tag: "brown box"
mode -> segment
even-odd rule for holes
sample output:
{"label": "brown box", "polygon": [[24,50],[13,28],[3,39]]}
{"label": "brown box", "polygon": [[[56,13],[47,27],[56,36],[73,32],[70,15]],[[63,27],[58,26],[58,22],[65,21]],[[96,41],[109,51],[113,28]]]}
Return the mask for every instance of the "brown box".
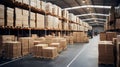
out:
{"label": "brown box", "polygon": [[14,21],[13,17],[14,19],[14,9],[12,8],[7,7],[7,22],[6,26],[13,26]]}
{"label": "brown box", "polygon": [[22,21],[22,26],[25,27],[29,27],[28,22],[28,17],[29,15],[27,10],[23,10]]}
{"label": "brown box", "polygon": [[23,18],[22,13],[22,9],[16,8],[15,9],[15,15],[16,15],[15,19],[16,17],[15,22],[15,26],[22,27],[22,22]]}
{"label": "brown box", "polygon": [[58,11],[58,6],[57,5],[53,5],[52,12],[53,15],[57,15]]}
{"label": "brown box", "polygon": [[21,57],[21,43],[16,41],[7,41],[2,44],[4,44],[5,52],[5,58],[10,59],[15,59]]}
{"label": "brown box", "polygon": [[106,37],[107,39],[106,34],[105,32],[101,32],[100,35],[100,41],[106,41]]}
{"label": "brown box", "polygon": [[115,39],[117,37],[117,33],[115,32],[106,32],[106,36],[107,36],[106,40],[108,41],[112,41],[114,37]]}
{"label": "brown box", "polygon": [[99,53],[99,64],[114,64],[114,59],[115,61],[114,56],[114,46],[111,41],[100,41],[98,45],[99,45],[98,49]]}
{"label": "brown box", "polygon": [[34,53],[34,57],[38,57],[43,58],[43,48],[48,47],[48,44],[38,44],[34,46],[34,51],[33,49]]}
{"label": "brown box", "polygon": [[36,27],[42,29],[46,28],[45,27],[45,26],[44,22],[45,24],[44,19],[44,15],[39,14],[35,14],[37,15],[36,18],[37,22],[36,23]]}
{"label": "brown box", "polygon": [[60,43],[52,43],[48,46],[51,47],[56,47],[58,52],[62,51],[60,49]]}
{"label": "brown box", "polygon": [[30,28],[35,28],[36,23],[35,20],[35,13],[31,12],[30,15],[31,13],[30,24]]}
{"label": "brown box", "polygon": [[22,56],[28,55],[29,53],[29,46],[28,39],[23,37],[20,37],[19,40],[21,43],[21,50]]}
{"label": "brown box", "polygon": [[62,15],[62,10],[59,6],[58,8],[58,12],[57,10],[58,14],[57,14],[61,19]]}
{"label": "brown box", "polygon": [[53,29],[53,16],[48,15],[44,18],[46,18],[46,20],[45,23],[46,21],[45,27],[48,29]]}
{"label": "brown box", "polygon": [[120,25],[119,27],[120,23],[120,18],[118,19],[116,19],[116,29],[120,29]]}
{"label": "brown box", "polygon": [[46,2],[46,7],[45,8],[47,13],[51,13],[52,15],[52,10],[53,6],[52,3],[48,2],[47,4]]}
{"label": "brown box", "polygon": [[4,5],[0,5],[0,26],[4,26],[5,24],[4,18],[5,20],[4,15],[5,17],[4,12]]}
{"label": "brown box", "polygon": [[46,47],[44,48],[43,49],[43,56],[44,58],[53,59],[57,57],[58,55],[57,48],[55,47]]}

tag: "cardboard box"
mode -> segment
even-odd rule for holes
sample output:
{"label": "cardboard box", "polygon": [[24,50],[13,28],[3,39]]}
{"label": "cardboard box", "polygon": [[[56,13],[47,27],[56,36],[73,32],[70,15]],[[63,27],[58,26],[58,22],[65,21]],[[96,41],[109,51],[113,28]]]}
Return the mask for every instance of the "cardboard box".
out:
{"label": "cardboard box", "polygon": [[62,10],[59,6],[58,9],[58,14],[57,14],[61,19],[62,15]]}
{"label": "cardboard box", "polygon": [[14,9],[12,8],[7,7],[7,22],[6,26],[13,26],[14,21],[13,17],[14,19]]}
{"label": "cardboard box", "polygon": [[59,15],[57,14],[58,12],[58,6],[57,5],[53,5],[52,12],[53,15]]}
{"label": "cardboard box", "polygon": [[44,48],[43,49],[43,57],[46,58],[51,59],[55,59],[58,55],[57,48],[55,47],[46,47]]}
{"label": "cardboard box", "polygon": [[115,39],[117,37],[117,33],[115,32],[106,32],[107,39],[106,37],[107,41],[112,41],[114,37]]}
{"label": "cardboard box", "polygon": [[116,19],[116,29],[120,29],[120,25],[119,27],[120,23],[120,19]]}
{"label": "cardboard box", "polygon": [[4,9],[4,5],[0,5],[0,26],[4,26],[5,24],[5,20],[4,22],[5,17],[4,12],[5,12]]}
{"label": "cardboard box", "polygon": [[46,3],[42,1],[40,1],[41,10],[45,11],[46,5]]}
{"label": "cardboard box", "polygon": [[22,10],[23,9],[15,8],[15,17],[16,15],[15,20],[15,26],[22,27],[22,22],[23,18],[22,14]]}
{"label": "cardboard box", "polygon": [[45,22],[44,15],[39,14],[35,14],[37,15],[36,20],[37,20],[36,25],[37,28],[44,29],[45,27],[45,25],[44,22],[45,24],[44,20]]}
{"label": "cardboard box", "polygon": [[46,2],[46,6],[45,9],[47,13],[51,13],[52,15],[52,10],[53,6],[52,3],[48,2],[47,4]]}
{"label": "cardboard box", "polygon": [[60,49],[60,43],[52,43],[48,46],[51,47],[56,47],[58,52],[62,51]]}
{"label": "cardboard box", "polygon": [[111,41],[100,41],[98,45],[99,45],[98,49],[99,53],[99,64],[114,64],[114,59],[115,61],[114,56],[114,46]]}
{"label": "cardboard box", "polygon": [[36,26],[35,22],[36,24],[35,19],[35,13],[31,12],[30,15],[31,13],[30,24],[30,28],[35,28],[35,24]]}
{"label": "cardboard box", "polygon": [[31,0],[30,6],[31,4],[32,7],[36,7],[37,4],[36,3],[37,0]]}
{"label": "cardboard box", "polygon": [[105,32],[101,32],[100,35],[100,41],[106,41],[106,37],[107,39],[106,34]]}
{"label": "cardboard box", "polygon": [[6,45],[4,46],[5,50],[5,58],[10,59],[15,59],[21,57],[21,43],[16,41],[7,41],[2,44]]}
{"label": "cardboard box", "polygon": [[29,0],[22,0],[23,3],[29,5]]}
{"label": "cardboard box", "polygon": [[43,58],[44,57],[43,53],[44,51],[42,50],[46,47],[48,47],[48,44],[38,44],[34,46],[34,57],[38,57]]}
{"label": "cardboard box", "polygon": [[29,27],[28,22],[28,18],[29,14],[27,10],[23,10],[22,22],[22,26],[25,27]]}
{"label": "cardboard box", "polygon": [[49,15],[48,15],[45,17],[46,19],[45,23],[46,21],[45,26],[47,29],[53,29],[53,16]]}

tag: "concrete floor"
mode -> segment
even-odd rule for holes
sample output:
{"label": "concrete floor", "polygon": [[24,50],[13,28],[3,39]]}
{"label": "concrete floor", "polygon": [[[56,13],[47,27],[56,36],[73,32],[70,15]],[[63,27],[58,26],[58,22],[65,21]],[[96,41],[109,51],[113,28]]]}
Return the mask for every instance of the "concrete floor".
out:
{"label": "concrete floor", "polygon": [[57,58],[53,60],[49,60],[41,59],[33,58],[32,56],[28,56],[21,59],[16,60],[12,62],[11,61],[4,64],[0,64],[0,67],[112,67],[114,66],[109,65],[111,66],[100,65],[98,66],[98,46],[99,36],[95,36],[92,40],[91,38],[89,43],[77,43],[73,45],[68,45],[68,46],[67,50],[63,51]]}

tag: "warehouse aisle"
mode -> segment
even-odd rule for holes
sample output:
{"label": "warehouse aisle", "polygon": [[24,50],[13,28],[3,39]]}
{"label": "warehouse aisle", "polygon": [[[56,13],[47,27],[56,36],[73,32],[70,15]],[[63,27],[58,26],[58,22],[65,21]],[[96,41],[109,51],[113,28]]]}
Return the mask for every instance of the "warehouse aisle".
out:
{"label": "warehouse aisle", "polygon": [[1,66],[0,67],[98,67],[98,59],[97,61],[98,57],[98,48],[97,50],[98,45],[97,44],[99,40],[99,37],[98,36],[94,37],[92,40],[91,38],[89,43],[77,43],[73,45],[68,45],[68,49],[62,52],[55,60],[51,60],[39,59],[34,58],[31,56],[26,57],[20,60],[18,60],[14,62],[9,63],[5,65]]}
{"label": "warehouse aisle", "polygon": [[77,57],[75,61],[70,64],[69,67],[98,67],[98,46],[99,36],[95,36],[93,39],[92,38],[90,42],[87,46],[86,44],[86,49]]}

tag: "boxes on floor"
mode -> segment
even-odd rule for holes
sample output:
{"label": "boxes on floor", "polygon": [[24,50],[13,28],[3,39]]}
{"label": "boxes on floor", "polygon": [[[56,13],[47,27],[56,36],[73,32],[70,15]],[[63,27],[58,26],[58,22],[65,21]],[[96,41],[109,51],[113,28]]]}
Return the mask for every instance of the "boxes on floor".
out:
{"label": "boxes on floor", "polygon": [[4,8],[5,10],[4,5],[0,5],[0,26],[4,26],[5,24],[5,20],[4,22],[5,16],[4,11],[5,13]]}
{"label": "boxes on floor", "polygon": [[42,58],[43,56],[43,48],[48,47],[48,44],[38,44],[34,46],[33,53],[34,57],[38,57]]}
{"label": "boxes on floor", "polygon": [[101,32],[100,35],[100,41],[106,41],[106,37],[107,39],[106,34],[105,32]]}
{"label": "boxes on floor", "polygon": [[58,55],[57,48],[55,47],[46,47],[44,48],[43,49],[43,57],[46,58],[51,59],[55,59]]}
{"label": "boxes on floor", "polygon": [[5,55],[3,56],[7,59],[15,59],[21,57],[21,43],[16,41],[5,41],[7,42],[3,42],[5,51],[4,50],[5,54],[4,52]]}
{"label": "boxes on floor", "polygon": [[114,44],[113,46],[112,41],[101,41],[97,44],[99,45],[98,49],[99,53],[99,64],[114,64],[114,59],[115,61],[114,56]]}
{"label": "boxes on floor", "polygon": [[56,47],[58,52],[62,51],[60,49],[60,43],[52,43],[48,46],[51,47]]}

